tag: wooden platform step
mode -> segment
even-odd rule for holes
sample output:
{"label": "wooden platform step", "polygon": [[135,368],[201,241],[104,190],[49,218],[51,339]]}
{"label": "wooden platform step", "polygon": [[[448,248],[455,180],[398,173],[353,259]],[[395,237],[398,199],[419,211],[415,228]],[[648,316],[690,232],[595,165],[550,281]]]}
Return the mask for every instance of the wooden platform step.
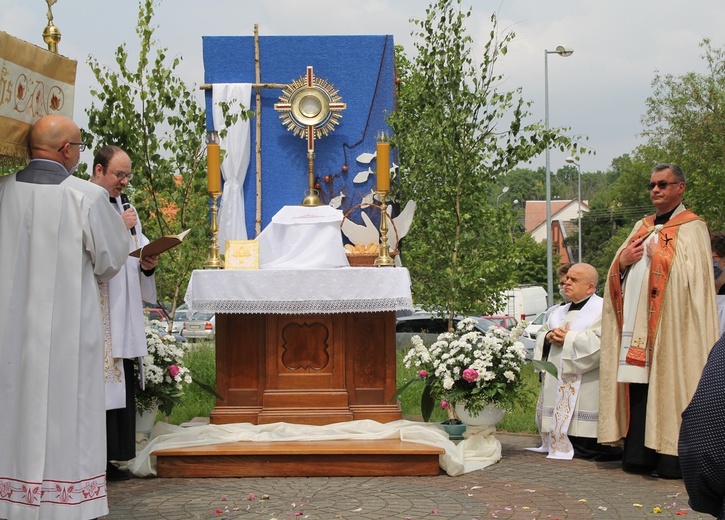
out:
{"label": "wooden platform step", "polygon": [[157,457],[157,476],[162,477],[271,477],[304,476],[308,477],[323,476],[433,476],[439,474],[439,455],[445,452],[442,448],[397,440],[338,440],[332,441],[253,442],[247,441],[153,451],[152,455]]}

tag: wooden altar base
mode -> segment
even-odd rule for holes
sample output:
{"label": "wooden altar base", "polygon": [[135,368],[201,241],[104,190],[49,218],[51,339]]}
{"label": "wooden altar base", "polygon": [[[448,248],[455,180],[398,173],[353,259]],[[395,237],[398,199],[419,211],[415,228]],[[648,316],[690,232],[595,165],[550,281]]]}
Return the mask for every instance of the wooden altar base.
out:
{"label": "wooden altar base", "polygon": [[442,448],[415,443],[387,439],[378,440],[290,441],[260,442],[244,441],[155,451],[151,454],[157,457],[157,475],[162,478],[237,477],[297,477],[372,476],[434,476],[439,474],[439,455],[445,452]]}

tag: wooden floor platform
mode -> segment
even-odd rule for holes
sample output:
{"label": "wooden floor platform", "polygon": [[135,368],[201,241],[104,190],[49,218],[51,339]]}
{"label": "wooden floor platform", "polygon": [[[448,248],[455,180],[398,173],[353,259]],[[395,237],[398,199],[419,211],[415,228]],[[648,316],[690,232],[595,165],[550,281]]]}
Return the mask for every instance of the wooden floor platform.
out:
{"label": "wooden floor platform", "polygon": [[256,442],[246,441],[154,451],[152,455],[157,457],[157,476],[162,477],[239,477],[334,476],[433,476],[439,474],[439,455],[445,452],[442,448],[397,440],[359,440],[271,442]]}

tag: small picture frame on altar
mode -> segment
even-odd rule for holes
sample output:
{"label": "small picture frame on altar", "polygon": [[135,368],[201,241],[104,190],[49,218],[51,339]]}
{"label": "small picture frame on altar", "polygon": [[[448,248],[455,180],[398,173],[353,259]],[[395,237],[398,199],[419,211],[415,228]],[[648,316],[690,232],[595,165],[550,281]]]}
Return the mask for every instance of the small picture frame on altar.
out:
{"label": "small picture frame on altar", "polygon": [[255,240],[227,240],[225,254],[225,269],[259,269],[259,257],[258,242]]}

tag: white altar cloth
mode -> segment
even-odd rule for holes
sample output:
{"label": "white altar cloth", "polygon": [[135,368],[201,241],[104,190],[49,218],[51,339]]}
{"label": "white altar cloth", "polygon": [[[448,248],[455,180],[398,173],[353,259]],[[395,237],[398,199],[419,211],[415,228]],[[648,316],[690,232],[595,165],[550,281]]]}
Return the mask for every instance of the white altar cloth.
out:
{"label": "white altar cloth", "polygon": [[392,311],[406,313],[412,312],[413,308],[409,271],[405,268],[347,267],[349,268],[250,270],[194,270],[190,279],[184,299],[192,312],[238,313],[307,314]]}
{"label": "white altar cloth", "polygon": [[370,420],[357,420],[320,426],[283,423],[256,425],[249,423],[198,426],[185,428],[160,422],[153,427],[151,440],[128,464],[129,471],[140,477],[156,474],[156,457],[150,456],[153,451],[158,450],[241,441],[283,441],[373,439],[398,439],[442,448],[446,451],[439,458],[439,466],[451,476],[455,476],[485,468],[501,459],[501,443],[494,437],[495,428],[491,428],[490,435],[478,435],[473,438],[462,441],[457,445],[450,441],[440,425],[433,423],[424,423],[404,420],[382,423]]}
{"label": "white altar cloth", "polygon": [[257,238],[259,245],[259,269],[298,269],[350,267],[343,244],[340,226],[344,216],[342,211],[325,205],[321,206],[285,206],[276,214]]}

